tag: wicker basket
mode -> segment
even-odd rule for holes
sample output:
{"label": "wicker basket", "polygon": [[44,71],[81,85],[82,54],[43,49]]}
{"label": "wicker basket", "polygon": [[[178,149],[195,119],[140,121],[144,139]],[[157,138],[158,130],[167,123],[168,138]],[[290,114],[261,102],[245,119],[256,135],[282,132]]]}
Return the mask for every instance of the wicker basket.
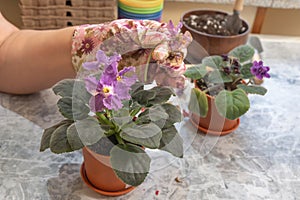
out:
{"label": "wicker basket", "polygon": [[95,24],[113,20],[116,19],[116,0],[20,0],[20,5],[22,17],[23,25],[23,29],[53,29],[62,28],[68,26],[78,25],[83,24]]}

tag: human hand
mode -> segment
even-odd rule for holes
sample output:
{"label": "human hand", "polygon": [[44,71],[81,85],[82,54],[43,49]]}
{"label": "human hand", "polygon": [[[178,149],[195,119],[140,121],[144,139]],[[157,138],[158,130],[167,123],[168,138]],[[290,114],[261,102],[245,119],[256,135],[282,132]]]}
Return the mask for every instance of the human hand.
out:
{"label": "human hand", "polygon": [[100,49],[109,54],[116,52],[122,55],[122,60],[119,64],[120,68],[127,66],[136,66],[138,76],[141,81],[150,82],[155,79],[158,84],[168,85],[174,87],[179,86],[178,80],[184,80],[181,75],[184,73],[185,67],[183,61],[186,54],[186,49],[192,40],[192,37],[188,31],[184,34],[180,33],[181,24],[175,28],[171,21],[169,24],[148,20],[133,20],[124,19],[120,20],[116,20],[112,22],[104,24],[83,26],[79,27],[75,32],[73,40],[73,48],[72,52],[73,56],[73,61],[75,68],[79,70],[83,62],[95,60],[95,52]]}

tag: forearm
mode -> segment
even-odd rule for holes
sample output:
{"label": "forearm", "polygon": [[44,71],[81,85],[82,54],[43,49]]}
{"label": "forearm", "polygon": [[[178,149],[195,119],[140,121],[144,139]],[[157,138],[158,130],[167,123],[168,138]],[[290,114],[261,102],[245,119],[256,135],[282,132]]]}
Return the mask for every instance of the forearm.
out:
{"label": "forearm", "polygon": [[74,78],[76,74],[72,66],[71,57],[72,35],[75,27],[65,28],[65,29],[45,31],[26,30],[16,31],[5,40],[0,47],[0,91],[4,92],[21,94],[34,92],[51,87],[57,82],[65,78]]}

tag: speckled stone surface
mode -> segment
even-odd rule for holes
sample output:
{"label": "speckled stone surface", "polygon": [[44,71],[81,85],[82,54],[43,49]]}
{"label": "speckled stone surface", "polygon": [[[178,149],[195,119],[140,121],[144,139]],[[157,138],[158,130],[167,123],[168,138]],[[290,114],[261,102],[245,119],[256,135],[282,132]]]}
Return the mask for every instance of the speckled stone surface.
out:
{"label": "speckled stone surface", "polygon": [[[187,200],[209,200],[214,199],[257,200],[289,200],[300,199],[300,126],[299,122],[300,100],[300,38],[260,36],[264,50],[262,56],[266,64],[272,67],[270,72],[272,77],[263,83],[269,90],[265,97],[251,96],[251,108],[241,119],[241,124],[235,132],[223,137],[214,137],[198,133],[187,118],[177,126],[184,141],[185,154],[183,159],[174,158],[167,153],[151,150],[146,150],[152,158],[151,171],[145,182],[130,193],[126,195],[109,199],[151,200],[156,199]],[[105,199],[109,198],[96,193],[87,187],[81,179],[79,171],[82,160],[81,152],[56,155],[48,151],[39,153],[39,143],[43,129],[61,119],[55,105],[57,99],[50,89],[36,94],[24,96],[19,96],[0,94],[0,158],[0,200],[82,200]]]}
{"label": "speckled stone surface", "polygon": [[[244,5],[248,6],[267,7],[275,8],[290,9],[300,8],[300,1],[298,0],[244,0]],[[206,3],[223,4],[234,4],[235,0],[166,0],[166,1],[190,2]]]}

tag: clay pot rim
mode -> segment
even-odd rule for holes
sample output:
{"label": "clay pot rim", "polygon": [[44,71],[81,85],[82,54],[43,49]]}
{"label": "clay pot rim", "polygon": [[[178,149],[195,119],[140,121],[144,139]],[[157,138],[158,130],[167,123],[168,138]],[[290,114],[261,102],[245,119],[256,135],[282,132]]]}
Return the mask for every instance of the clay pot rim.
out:
{"label": "clay pot rim", "polygon": [[[207,129],[199,125],[197,125],[197,123],[193,121],[192,117],[190,120],[191,124],[197,128],[201,131],[205,133],[205,134],[209,134],[215,136],[224,136],[228,134],[233,132],[234,131],[238,128],[240,123],[240,119],[238,118],[236,119],[237,121],[236,125],[232,128],[227,130],[221,131],[216,131],[211,129]],[[196,115],[198,114],[192,113]]]}
{"label": "clay pot rim", "polygon": [[[94,152],[93,150],[86,146],[84,146],[83,149],[85,149],[87,151],[98,154],[99,155],[101,155],[101,157],[109,158],[112,156],[108,155],[104,155],[99,153]],[[94,157],[94,156],[92,153],[93,157]]]}
{"label": "clay pot rim", "polygon": [[[94,152],[93,150],[86,146],[85,146],[81,149],[83,150],[84,148],[86,152],[87,151],[96,159],[98,158],[95,158],[95,154],[99,155],[104,158],[107,159],[109,159],[110,161],[111,156],[109,155],[105,155],[98,153]],[[141,148],[144,150],[145,150],[145,147],[142,146]]]}
{"label": "clay pot rim", "polygon": [[228,15],[231,14],[222,10],[212,9],[206,8],[202,8],[204,9],[197,9],[189,10],[185,12],[181,15],[180,20],[185,28],[190,31],[197,33],[197,34],[213,38],[218,38],[222,39],[227,38],[235,38],[240,37],[246,35],[250,33],[250,28],[248,22],[242,18],[240,18],[247,26],[247,30],[243,33],[235,35],[229,36],[214,35],[205,33],[192,28],[192,27],[186,25],[186,24],[183,19],[184,19],[184,16],[190,13],[197,12],[197,11],[201,11],[216,12],[222,14]]}

